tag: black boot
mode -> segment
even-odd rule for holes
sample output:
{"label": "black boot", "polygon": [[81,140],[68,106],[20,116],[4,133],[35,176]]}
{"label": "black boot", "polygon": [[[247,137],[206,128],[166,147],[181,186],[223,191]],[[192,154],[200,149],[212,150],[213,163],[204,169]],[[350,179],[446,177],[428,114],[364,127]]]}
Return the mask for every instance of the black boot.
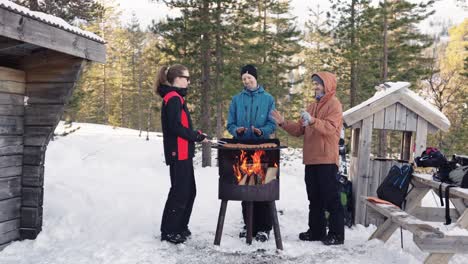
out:
{"label": "black boot", "polygon": [[255,237],[256,241],[262,242],[266,242],[269,238],[269,231],[261,231],[257,233]]}
{"label": "black boot", "polygon": [[190,238],[191,238],[191,234],[192,234],[190,230],[191,229],[186,228],[185,230],[181,232],[181,235],[187,238],[187,239]]}
{"label": "black boot", "polygon": [[244,226],[241,230],[239,234],[239,238],[246,238],[247,236],[247,228],[244,224]]}
{"label": "black boot", "polygon": [[324,237],[322,235],[321,237],[312,235],[311,231],[309,229],[308,231],[300,233],[299,235],[299,239],[303,241],[322,241]]}
{"label": "black boot", "polygon": [[174,244],[178,244],[183,243],[185,242],[187,238],[181,234],[175,233],[162,233],[161,236],[161,241],[166,241]]}
{"label": "black boot", "polygon": [[333,234],[328,234],[322,241],[323,244],[328,246],[329,245],[339,245],[344,244],[344,237],[342,236],[337,235]]}

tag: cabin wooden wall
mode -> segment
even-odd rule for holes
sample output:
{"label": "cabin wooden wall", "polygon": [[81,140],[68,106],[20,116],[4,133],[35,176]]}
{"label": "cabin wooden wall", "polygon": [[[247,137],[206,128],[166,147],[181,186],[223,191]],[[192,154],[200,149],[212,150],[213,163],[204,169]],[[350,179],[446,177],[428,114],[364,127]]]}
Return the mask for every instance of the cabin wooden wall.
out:
{"label": "cabin wooden wall", "polygon": [[24,104],[25,82],[25,72],[4,67],[0,67],[0,249],[12,241],[19,239],[20,215],[22,184],[23,141],[24,123]]}
{"label": "cabin wooden wall", "polygon": [[42,229],[44,187],[44,160],[47,146],[50,141],[64,111],[64,107],[71,96],[85,63],[83,59],[48,50],[42,50],[24,58],[19,64],[21,70],[0,67],[0,249],[17,239],[35,239]]}

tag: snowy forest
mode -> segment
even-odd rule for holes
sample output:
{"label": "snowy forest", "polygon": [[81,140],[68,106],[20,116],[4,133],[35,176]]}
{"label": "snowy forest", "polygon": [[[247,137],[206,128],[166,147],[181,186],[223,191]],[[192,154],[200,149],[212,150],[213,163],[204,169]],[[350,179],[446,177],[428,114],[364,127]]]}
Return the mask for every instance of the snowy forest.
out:
{"label": "snowy forest", "polygon": [[[152,131],[160,131],[160,98],[154,95],[154,79],[159,66],[181,63],[189,67],[193,80],[189,94],[190,107],[196,126],[211,135],[220,138],[227,135],[225,129],[227,109],[232,96],[242,89],[238,70],[244,64],[251,63],[258,67],[260,74],[259,82],[275,97],[277,109],[288,114],[287,118],[297,118],[300,112],[313,98],[310,77],[313,72],[325,70],[336,73],[338,77],[338,96],[345,110],[360,103],[373,95],[375,86],[386,81],[409,81],[412,89],[432,103],[448,117],[451,123],[450,132],[434,134],[427,145],[439,147],[447,155],[464,153],[468,132],[467,97],[468,55],[466,39],[468,19],[457,25],[448,20],[438,21],[431,20],[434,1],[406,1],[332,0],[331,10],[324,10],[318,5],[310,9],[308,20],[304,28],[300,28],[291,12],[291,1],[264,0],[255,2],[226,0],[208,1],[201,0],[193,1],[170,0],[163,3],[180,15],[172,15],[143,29],[136,14],[129,22],[122,22],[117,1],[55,1],[17,0],[16,2],[29,8],[58,16],[73,24],[102,36],[107,42],[107,63],[88,66],[67,108],[64,119],[69,122],[87,122]],[[297,139],[288,138],[283,131],[278,131],[277,137],[296,147],[301,146]],[[430,19],[431,34],[423,34],[418,27],[419,22]],[[456,1],[460,8],[466,8],[466,1]],[[385,156],[386,149],[380,152]]]}

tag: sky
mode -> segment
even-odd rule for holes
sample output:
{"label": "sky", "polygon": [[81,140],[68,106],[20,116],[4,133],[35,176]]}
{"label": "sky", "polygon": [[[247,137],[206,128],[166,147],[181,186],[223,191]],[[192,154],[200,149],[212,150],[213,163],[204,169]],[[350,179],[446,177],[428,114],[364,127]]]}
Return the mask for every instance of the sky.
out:
{"label": "sky", "polygon": [[[122,21],[129,21],[132,14],[134,12],[144,27],[150,25],[153,19],[158,21],[172,12],[163,4],[151,2],[150,0],[117,0],[121,7],[122,11]],[[449,19],[455,24],[460,23],[464,18],[468,18],[468,11],[456,6],[456,0],[439,0],[434,6],[436,12],[429,20],[441,18],[445,20]],[[298,25],[301,29],[306,20],[307,20],[309,8],[315,7],[319,4],[321,9],[328,9],[330,6],[330,1],[326,0],[292,0],[292,14],[298,17]],[[424,31],[429,31],[429,21],[425,21],[421,27]],[[420,0],[409,0],[412,2],[420,2]],[[373,1],[377,2],[379,1],[375,0]]]}

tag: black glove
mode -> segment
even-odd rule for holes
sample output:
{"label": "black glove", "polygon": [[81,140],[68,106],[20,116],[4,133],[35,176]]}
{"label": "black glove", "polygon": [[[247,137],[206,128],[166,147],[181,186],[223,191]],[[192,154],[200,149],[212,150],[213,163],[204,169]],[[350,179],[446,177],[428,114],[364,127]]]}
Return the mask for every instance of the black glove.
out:
{"label": "black glove", "polygon": [[200,131],[198,131],[198,133],[196,137],[196,142],[200,142],[204,140],[204,139],[208,136]]}

